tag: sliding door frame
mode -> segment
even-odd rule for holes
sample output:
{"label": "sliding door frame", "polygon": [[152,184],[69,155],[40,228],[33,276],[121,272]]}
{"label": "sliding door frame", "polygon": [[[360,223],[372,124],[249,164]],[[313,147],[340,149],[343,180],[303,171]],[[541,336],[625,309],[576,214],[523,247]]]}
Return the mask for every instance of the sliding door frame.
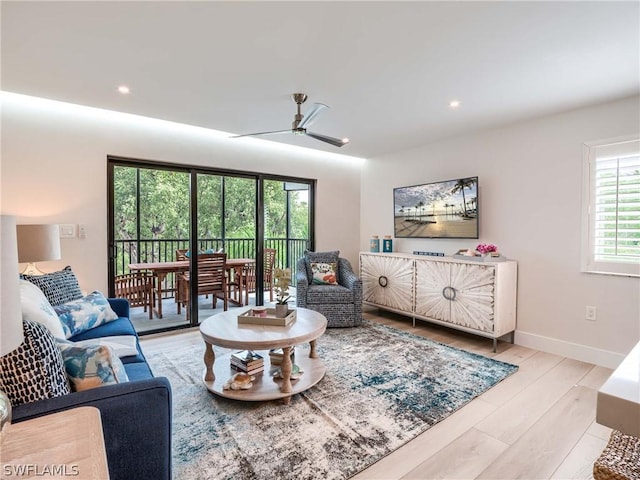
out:
{"label": "sliding door frame", "polygon": [[[296,182],[309,185],[308,213],[309,217],[309,229],[308,248],[313,251],[315,243],[315,205],[316,179],[293,177],[215,167],[208,167],[110,155],[107,155],[107,245],[108,297],[114,297],[114,279],[116,274],[115,261],[116,254],[114,221],[115,211],[114,205],[115,199],[114,185],[115,175],[115,167],[144,168],[177,172],[189,174],[190,181],[189,190],[190,199],[189,212],[189,246],[191,251],[198,251],[198,237],[191,232],[197,232],[198,208],[197,175],[214,175],[223,177],[222,206],[222,236],[226,239],[225,222],[225,210],[224,177],[236,177],[253,179],[256,185],[255,202],[256,285],[263,285],[264,248],[265,236],[264,181]],[[160,328],[139,333],[142,335],[194,327],[198,325],[198,312],[197,291],[193,288],[190,294],[190,321],[182,325]],[[264,301],[264,289],[256,288],[256,305],[262,305]],[[140,203],[138,198],[137,207],[137,241],[140,242]],[[197,278],[197,262],[190,262],[190,273],[193,278]],[[139,170],[136,176],[137,192],[141,191]],[[287,240],[289,233],[289,218],[287,218]],[[287,212],[289,200],[287,196]]]}

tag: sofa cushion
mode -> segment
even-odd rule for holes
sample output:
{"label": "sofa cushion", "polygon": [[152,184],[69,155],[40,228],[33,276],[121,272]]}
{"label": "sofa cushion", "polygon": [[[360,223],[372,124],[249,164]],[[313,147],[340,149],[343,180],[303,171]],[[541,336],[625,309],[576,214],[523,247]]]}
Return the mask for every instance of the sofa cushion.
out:
{"label": "sofa cushion", "polygon": [[22,316],[23,320],[28,320],[37,322],[47,327],[54,337],[59,338],[65,338],[64,330],[60,319],[42,291],[34,284],[26,280],[20,279],[20,289]]}
{"label": "sofa cushion", "polygon": [[[340,251],[313,252],[305,249],[304,253],[304,257],[307,274],[308,281],[310,284],[313,283],[313,273],[311,267],[311,263],[315,262],[318,263],[338,263]],[[336,270],[336,279],[338,273]]]}
{"label": "sofa cushion", "polygon": [[63,270],[42,275],[20,275],[21,278],[35,284],[45,295],[53,307],[64,303],[82,298],[82,294],[76,277],[70,266],[66,266]]}
{"label": "sofa cushion", "polygon": [[60,396],[72,393],[68,382],[61,353],[52,334],[44,325],[28,320],[23,320],[24,341],[17,349],[4,356],[0,357],[0,387],[7,395],[13,405],[17,405]]}
{"label": "sofa cushion", "polygon": [[111,347],[104,345],[80,345],[64,340],[58,340],[64,363],[66,372],[71,384],[73,391],[81,391],[101,386],[129,381],[124,366]]}
{"label": "sofa cushion", "polygon": [[110,322],[105,323],[92,329],[77,333],[68,339],[72,341],[77,341],[111,336],[132,335],[136,335],[135,329],[129,319],[125,317],[120,317]]}
{"label": "sofa cushion", "polygon": [[331,304],[354,303],[354,296],[353,291],[345,287],[338,285],[309,285],[307,295],[307,304]]}
{"label": "sofa cushion", "polygon": [[131,363],[125,363],[124,366],[130,381],[145,380],[143,379],[153,378],[153,374],[150,368],[146,362],[135,362]]}
{"label": "sofa cushion", "polygon": [[54,309],[62,322],[65,333],[65,337],[69,338],[80,333],[117,319],[117,315],[112,309],[108,301],[101,292],[95,291],[83,298],[55,306]]}

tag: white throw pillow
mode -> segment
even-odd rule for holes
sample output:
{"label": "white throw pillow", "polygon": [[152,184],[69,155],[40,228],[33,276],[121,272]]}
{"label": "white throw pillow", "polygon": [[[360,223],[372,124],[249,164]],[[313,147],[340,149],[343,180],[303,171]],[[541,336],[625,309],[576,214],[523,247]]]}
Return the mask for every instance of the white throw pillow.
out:
{"label": "white throw pillow", "polygon": [[106,346],[110,347],[119,358],[137,355],[138,353],[136,346],[136,336],[124,335],[122,336],[110,336],[91,339],[73,342],[74,344],[79,346],[98,345]]}
{"label": "white throw pillow", "polygon": [[28,281],[20,279],[20,289],[22,313],[23,320],[28,320],[42,324],[49,330],[54,337],[64,339],[65,335],[61,321],[53,308],[42,291],[34,284]]}

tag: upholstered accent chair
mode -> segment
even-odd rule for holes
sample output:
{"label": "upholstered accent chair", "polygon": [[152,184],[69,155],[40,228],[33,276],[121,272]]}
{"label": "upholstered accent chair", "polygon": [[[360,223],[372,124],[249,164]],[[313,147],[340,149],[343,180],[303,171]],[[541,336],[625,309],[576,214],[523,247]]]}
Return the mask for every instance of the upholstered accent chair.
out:
{"label": "upholstered accent chair", "polygon": [[[350,327],[362,325],[362,280],[355,274],[349,261],[339,256],[339,251],[323,252],[315,252],[305,251],[305,255],[297,261],[296,284],[296,306],[314,310],[324,315],[327,319],[329,327]],[[333,275],[330,270],[324,278],[330,282],[336,280],[336,284],[327,283],[323,284],[314,283],[314,270],[320,265],[326,268],[334,263]],[[316,274],[316,282],[319,276]]]}

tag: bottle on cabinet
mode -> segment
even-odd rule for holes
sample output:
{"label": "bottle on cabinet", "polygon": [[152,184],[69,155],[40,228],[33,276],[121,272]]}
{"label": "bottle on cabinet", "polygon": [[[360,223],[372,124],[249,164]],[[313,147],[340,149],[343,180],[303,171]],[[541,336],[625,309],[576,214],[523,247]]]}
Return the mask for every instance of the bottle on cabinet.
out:
{"label": "bottle on cabinet", "polygon": [[380,252],[380,241],[378,235],[373,235],[370,241],[370,252],[371,252],[375,253]]}
{"label": "bottle on cabinet", "polygon": [[389,253],[393,252],[393,242],[390,235],[385,235],[383,241],[383,252],[385,253]]}

